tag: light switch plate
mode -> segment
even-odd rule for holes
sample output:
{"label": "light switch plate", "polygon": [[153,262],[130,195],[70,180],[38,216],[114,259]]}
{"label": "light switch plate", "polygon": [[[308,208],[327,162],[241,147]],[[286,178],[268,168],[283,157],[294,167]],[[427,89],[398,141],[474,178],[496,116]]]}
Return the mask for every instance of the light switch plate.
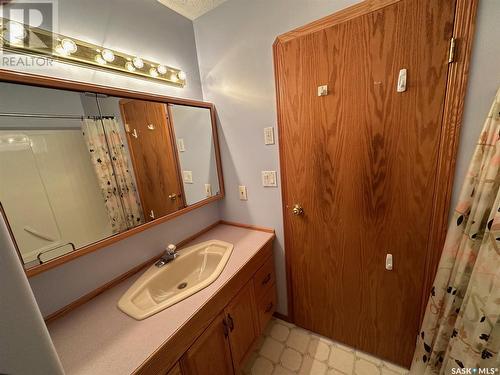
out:
{"label": "light switch plate", "polygon": [[276,171],[262,171],[262,185],[265,187],[277,187],[277,176]]}
{"label": "light switch plate", "polygon": [[205,184],[205,191],[206,197],[211,197],[212,195],[212,191],[211,184]]}
{"label": "light switch plate", "polygon": [[240,200],[244,200],[244,201],[248,200],[247,191],[247,190],[246,186],[239,186],[239,196]]}
{"label": "light switch plate", "polygon": [[324,96],[328,95],[328,85],[321,85],[323,86],[318,86],[318,91],[317,95],[320,96]]}
{"label": "light switch plate", "polygon": [[177,145],[179,153],[180,152],[184,152],[185,150],[185,146],[183,138],[179,138],[177,141]]}
{"label": "light switch plate", "polygon": [[183,171],[183,181],[184,183],[188,183],[192,184],[193,182],[193,180],[192,171]]}
{"label": "light switch plate", "polygon": [[264,137],[265,145],[270,145],[275,144],[274,135],[274,128],[272,127],[267,127],[265,128],[264,129]]}

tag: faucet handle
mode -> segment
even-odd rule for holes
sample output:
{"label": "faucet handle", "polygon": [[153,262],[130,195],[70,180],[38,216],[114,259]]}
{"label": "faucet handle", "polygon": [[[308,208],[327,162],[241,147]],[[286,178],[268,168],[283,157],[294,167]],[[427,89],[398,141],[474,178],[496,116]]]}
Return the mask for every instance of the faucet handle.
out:
{"label": "faucet handle", "polygon": [[176,245],[172,244],[169,244],[166,249],[167,253],[172,254],[174,254],[177,248]]}

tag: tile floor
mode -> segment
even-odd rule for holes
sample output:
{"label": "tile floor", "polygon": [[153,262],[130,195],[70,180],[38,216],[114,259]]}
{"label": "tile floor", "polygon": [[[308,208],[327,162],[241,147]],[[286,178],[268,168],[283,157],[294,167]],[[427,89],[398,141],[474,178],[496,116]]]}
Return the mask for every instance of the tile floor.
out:
{"label": "tile floor", "polygon": [[257,343],[250,357],[243,370],[244,375],[285,375],[289,374],[328,375],[404,375],[408,374],[408,370],[383,361],[377,358],[345,346],[281,320],[273,318],[267,327],[263,336]]}

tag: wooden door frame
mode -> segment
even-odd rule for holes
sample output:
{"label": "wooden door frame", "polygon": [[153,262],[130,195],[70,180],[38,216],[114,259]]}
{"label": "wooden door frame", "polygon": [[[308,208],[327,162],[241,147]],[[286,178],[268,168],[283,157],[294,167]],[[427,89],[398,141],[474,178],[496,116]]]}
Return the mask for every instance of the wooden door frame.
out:
{"label": "wooden door frame", "polygon": [[[437,177],[435,183],[432,214],[426,254],[424,281],[421,298],[420,323],[423,318],[429,293],[432,286],[446,236],[447,225],[453,187],[456,159],[468,80],[477,10],[479,0],[456,0],[456,5],[453,35],[456,41],[455,61],[449,65],[439,146],[439,153],[437,163]],[[367,0],[278,36],[273,45],[273,50],[277,107],[277,118],[279,142],[283,218],[284,222],[285,262],[287,281],[288,321],[294,321],[290,250],[293,246],[290,236],[290,225],[287,218],[290,215],[286,206],[287,188],[286,180],[287,173],[284,160],[284,142],[282,141],[284,120],[280,111],[283,100],[280,82],[281,63],[280,54],[283,45],[292,40],[320,31],[325,28],[334,26],[373,12],[403,0]]]}

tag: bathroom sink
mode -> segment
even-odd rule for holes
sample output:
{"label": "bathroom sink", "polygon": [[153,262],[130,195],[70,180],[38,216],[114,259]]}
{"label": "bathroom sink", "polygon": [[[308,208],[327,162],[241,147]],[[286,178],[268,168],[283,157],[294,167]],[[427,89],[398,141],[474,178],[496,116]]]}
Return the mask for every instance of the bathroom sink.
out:
{"label": "bathroom sink", "polygon": [[159,268],[155,264],[142,274],[120,299],[118,303],[119,309],[137,320],[142,320],[179,302],[206,287],[215,281],[221,273],[228,261],[234,245],[226,242],[215,240],[210,240],[180,250],[176,259]]}

